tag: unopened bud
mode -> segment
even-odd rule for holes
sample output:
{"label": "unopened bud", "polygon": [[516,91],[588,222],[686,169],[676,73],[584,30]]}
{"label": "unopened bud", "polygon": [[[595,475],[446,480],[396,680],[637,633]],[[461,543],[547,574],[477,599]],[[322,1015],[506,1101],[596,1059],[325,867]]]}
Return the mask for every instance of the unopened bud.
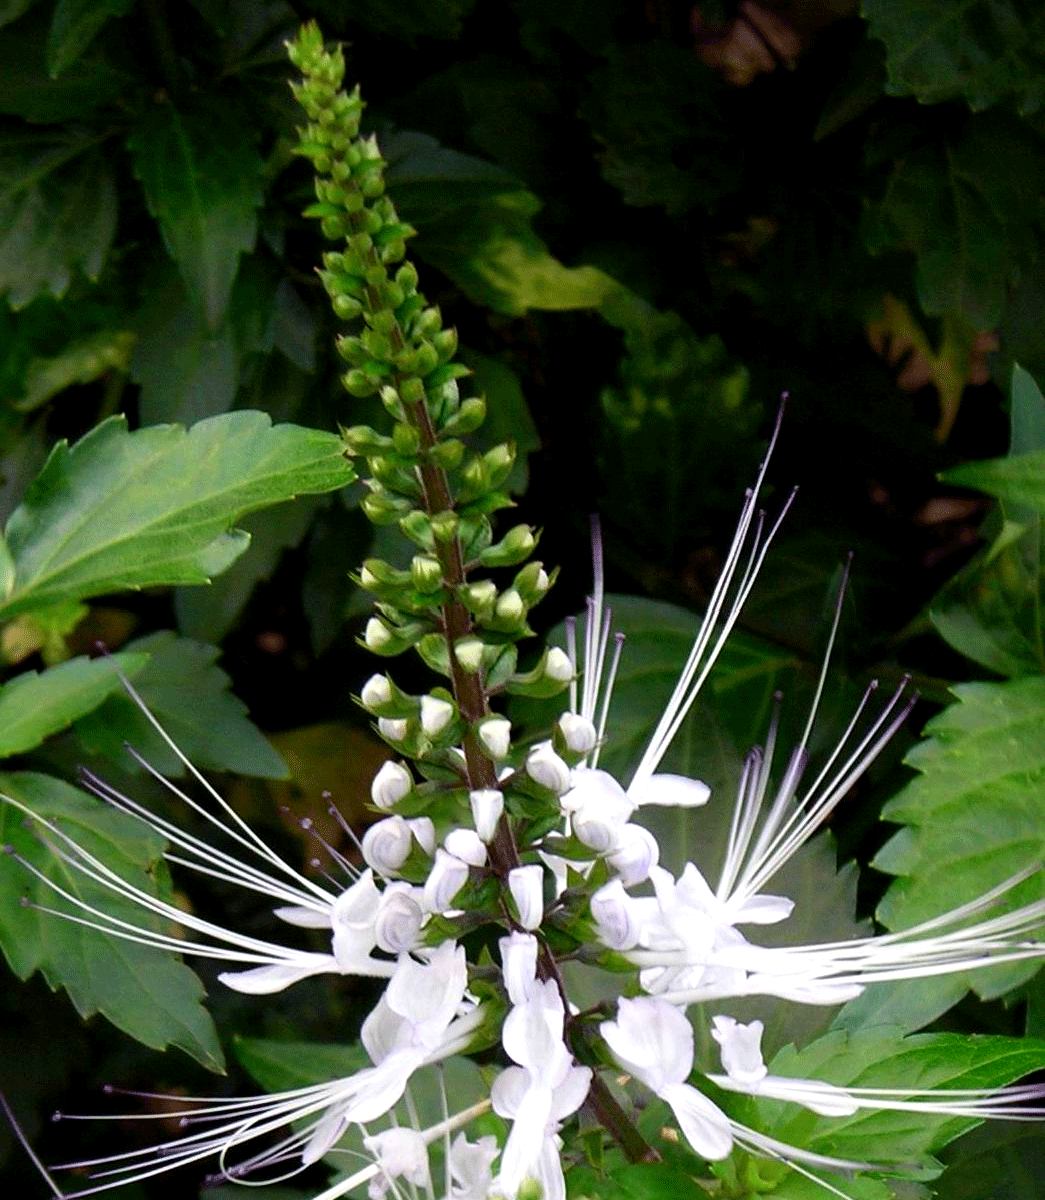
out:
{"label": "unopened bud", "polygon": [[593,750],[597,742],[597,731],[593,722],[582,716],[572,713],[565,713],[559,719],[558,726],[568,749],[574,753],[586,755]]}
{"label": "unopened bud", "polygon": [[396,876],[409,855],[413,839],[409,826],[401,816],[395,815],[377,822],[369,827],[362,838],[361,846],[364,860],[376,872],[385,876]]}
{"label": "unopened bud", "polygon": [[457,828],[450,831],[444,840],[444,846],[447,852],[471,866],[480,867],[486,864],[487,855],[486,846],[474,830],[466,828]]}
{"label": "unopened bud", "polygon": [[590,900],[590,909],[601,941],[611,949],[622,951],[634,948],[639,941],[639,928],[633,913],[634,901],[626,894],[620,879],[615,879],[596,891]]}
{"label": "unopened bud", "polygon": [[478,789],[469,793],[469,797],[475,829],[478,836],[484,843],[490,842],[494,836],[504,808],[503,794],[497,789]]}
{"label": "unopened bud", "polygon": [[540,926],[543,916],[543,867],[537,863],[512,869],[508,876],[509,888],[517,910],[519,923],[527,930],[535,930]]}
{"label": "unopened bud", "polygon": [[429,912],[443,914],[450,909],[452,900],[468,880],[469,868],[467,864],[442,848],[435,850],[435,861],[424,886],[423,895],[424,905]]}
{"label": "unopened bud", "polygon": [[526,772],[534,781],[558,795],[562,795],[571,788],[571,775],[570,768],[554,750],[549,742],[543,742],[534,747],[530,752],[526,761]]}
{"label": "unopened bud", "polygon": [[545,674],[551,679],[561,683],[570,681],[574,675],[573,667],[567,654],[558,647],[552,647],[548,651],[545,663]]}
{"label": "unopened bud", "polygon": [[474,674],[479,671],[482,665],[484,645],[480,639],[473,637],[461,639],[455,643],[454,654],[463,669],[470,674]]}
{"label": "unopened bud", "polygon": [[496,616],[504,621],[517,622],[524,618],[526,613],[526,608],[519,593],[513,589],[508,589],[498,599],[495,608]]}
{"label": "unopened bud", "polygon": [[505,758],[508,754],[511,744],[511,725],[508,719],[500,717],[489,717],[480,722],[476,731],[481,744],[489,756],[495,761]]}
{"label": "unopened bud", "polygon": [[617,874],[625,887],[630,887],[647,880],[651,869],[659,862],[659,847],[652,833],[642,826],[628,822],[617,830],[617,848],[605,859]]}
{"label": "unopened bud", "polygon": [[390,702],[392,697],[391,685],[386,675],[374,673],[364,685],[361,692],[361,699],[364,706],[370,710],[377,709]]}
{"label": "unopened bud", "polygon": [[393,639],[391,632],[385,624],[377,617],[370,617],[365,629],[364,640],[367,648],[374,651],[378,651],[390,644]]}
{"label": "unopened bud", "polygon": [[408,730],[408,723],[406,719],[386,718],[379,718],[377,723],[379,733],[388,740],[394,742],[400,742],[406,737]]}
{"label": "unopened bud", "polygon": [[417,555],[412,559],[410,571],[412,584],[417,591],[423,594],[427,594],[437,591],[443,582],[443,568],[436,558],[424,555]]}
{"label": "unopened bud", "polygon": [[421,723],[424,732],[430,737],[435,737],[445,730],[455,715],[455,708],[450,702],[433,696],[426,695],[421,697],[420,705]]}
{"label": "unopened bud", "polygon": [[424,912],[414,895],[414,890],[407,883],[390,884],[382,893],[375,920],[374,935],[378,948],[387,953],[400,954],[408,952],[415,947],[424,919]]}
{"label": "unopened bud", "polygon": [[371,798],[378,808],[386,811],[392,808],[413,789],[413,780],[408,770],[401,764],[386,760],[375,776],[371,785]]}

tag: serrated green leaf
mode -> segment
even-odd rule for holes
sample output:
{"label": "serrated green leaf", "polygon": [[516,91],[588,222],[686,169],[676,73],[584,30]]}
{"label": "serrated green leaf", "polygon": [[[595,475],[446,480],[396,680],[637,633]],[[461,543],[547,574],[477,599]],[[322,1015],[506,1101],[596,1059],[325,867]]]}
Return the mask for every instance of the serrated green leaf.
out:
{"label": "serrated green leaf", "polygon": [[30,671],[17,676],[0,686],[0,759],[27,751],[101,705],[106,698],[121,688],[121,673],[129,678],[139,673],[149,660],[146,653],[121,654],[107,658],[76,658],[49,668],[41,673]]}
{"label": "serrated green leaf", "polygon": [[0,607],[0,616],[7,617],[59,599],[81,598],[120,588],[203,582],[227,566],[245,547],[245,536],[227,532],[240,515],[302,493],[319,493],[341,487],[355,478],[336,435],[289,425],[273,426],[267,414],[245,410],[212,417],[187,430],[170,424],[129,432],[124,417],[111,417],[70,448],[64,441],[58,444],[4,531],[17,569],[15,590]]}
{"label": "serrated green leaf", "polygon": [[232,1044],[236,1058],[258,1084],[268,1092],[278,1092],[349,1076],[372,1064],[361,1044],[345,1045],[237,1037]]}
{"label": "serrated green leaf", "polygon": [[[903,929],[979,896],[1027,866],[1039,865],[1045,856],[1045,677],[1038,676],[997,684],[980,683],[954,687],[956,702],[926,725],[926,738],[908,755],[907,762],[920,772],[883,810],[884,819],[904,826],[879,853],[873,865],[896,876],[879,908],[878,917],[891,929]],[[1035,973],[1038,964],[1014,963],[964,977],[985,998],[1000,995]],[[1019,886],[1007,902],[1009,907],[1045,897],[1045,882],[1038,876]]]}
{"label": "serrated green leaf", "polygon": [[[844,1087],[916,1089],[998,1088],[1016,1081],[1045,1066],[1045,1042],[958,1034],[923,1034],[902,1038],[896,1030],[873,1028],[850,1034],[837,1030],[800,1050],[787,1046],[769,1064],[770,1073],[800,1079],[812,1079]],[[903,1112],[863,1109],[848,1117],[821,1118],[782,1102],[755,1101],[767,1132],[783,1141],[822,1153],[869,1163],[885,1161],[907,1165],[917,1165],[931,1177],[939,1172],[934,1153],[978,1122],[972,1120],[921,1112]]]}
{"label": "serrated green leaf", "polygon": [[111,169],[95,148],[101,139],[77,133],[47,132],[33,133],[17,131],[0,136],[0,294],[6,293],[11,307],[20,308],[45,291],[59,297],[65,294],[77,269],[93,280],[99,274],[112,241],[116,220],[116,194]]}
{"label": "serrated green leaf", "polygon": [[[25,979],[39,968],[53,989],[64,987],[82,1018],[99,1012],[126,1033],[154,1049],[177,1046],[214,1071],[223,1069],[222,1053],[212,1021],[201,1003],[204,989],[195,974],[170,954],[106,935],[88,927],[20,904],[23,894],[41,906],[74,908],[10,859],[0,868],[0,946],[16,974]],[[58,821],[63,830],[135,886],[170,899],[161,857],[164,843],[146,824],[110,809],[57,779],[41,774],[23,773],[0,776],[0,792],[23,804],[43,820]],[[147,919],[137,905],[121,900],[66,865],[27,827],[23,813],[9,804],[0,804],[0,842],[8,844],[57,884],[89,904],[95,904],[114,917],[139,923]]]}
{"label": "serrated green leaf", "polygon": [[56,78],[79,58],[99,30],[110,18],[126,14],[137,0],[58,0],[53,15],[47,43],[48,68],[52,78]]}
{"label": "serrated green leaf", "polygon": [[[129,643],[123,653],[148,655],[148,663],[135,676],[135,688],[145,705],[195,767],[276,779],[287,778],[288,770],[280,756],[247,717],[247,707],[229,691],[230,678],[215,665],[220,649],[162,630]],[[75,733],[88,750],[125,765],[124,743],[130,745],[161,773],[171,777],[184,774],[184,765],[157,733],[137,704],[122,691],[114,691],[102,704],[76,723]]]}
{"label": "serrated green leaf", "polygon": [[1045,14],[1034,0],[863,0],[862,10],[869,23],[869,33],[885,43],[888,53],[889,92],[895,95],[915,95],[923,104],[964,97],[973,109],[982,109],[1009,97],[1015,97],[1023,111],[1034,111],[1045,97]]}
{"label": "serrated green leaf", "polygon": [[255,131],[240,119],[228,101],[202,98],[194,107],[180,110],[167,103],[148,110],[127,140],[151,212],[158,221],[166,248],[178,266],[193,301],[210,331],[218,330],[226,312],[241,253],[251,250],[256,238],[256,211],[262,200],[260,185],[262,161],[255,147]]}

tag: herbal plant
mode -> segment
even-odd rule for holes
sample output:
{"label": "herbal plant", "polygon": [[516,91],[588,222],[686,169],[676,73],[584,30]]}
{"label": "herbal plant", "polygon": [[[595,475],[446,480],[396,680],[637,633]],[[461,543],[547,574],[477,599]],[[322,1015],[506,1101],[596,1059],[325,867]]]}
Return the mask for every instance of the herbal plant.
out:
{"label": "herbal plant", "polygon": [[[365,461],[363,510],[378,525],[396,526],[414,547],[408,568],[368,558],[358,581],[377,601],[363,640],[379,656],[414,650],[446,682],[415,696],[378,672],[359,691],[393,755],[372,779],[371,800],[382,816],[361,837],[362,866],[334,850],[323,881],[285,861],[216,793],[142,704],[161,742],[210,795],[203,803],[178,788],[173,796],[219,833],[212,843],[88,772],[85,784],[113,808],[113,829],[136,829],[146,852],[182,867],[268,897],[285,924],[318,931],[330,948],[308,949],[238,931],[181,907],[160,883],[127,875],[63,816],[54,820],[28,781],[5,798],[43,845],[11,852],[35,881],[36,910],[58,907],[66,923],[163,954],[183,952],[219,961],[222,983],[241,994],[270,995],[317,974],[388,980],[361,1030],[365,1056],[348,1071],[254,1098],[187,1099],[177,1115],[188,1133],[143,1149],[66,1164],[92,1181],[55,1194],[79,1196],[211,1158],[216,1182],[283,1182],[323,1159],[338,1171],[318,1200],[354,1193],[459,1197],[613,1195],[687,1185],[728,1197],[830,1194],[873,1200],[938,1174],[934,1151],[984,1118],[1039,1119],[1045,1088],[1014,1082],[1045,1065],[1041,1042],[941,1034],[907,1035],[859,1007],[883,983],[976,977],[981,993],[1013,986],[1044,954],[1040,864],[1031,846],[1012,844],[1003,877],[947,911],[839,940],[780,939],[745,927],[788,926],[795,901],[764,890],[794,862],[903,722],[911,705],[904,682],[884,702],[868,687],[834,748],[809,763],[828,661],[797,745],[779,754],[779,713],[744,763],[719,864],[666,869],[668,841],[653,832],[664,809],[699,827],[704,806],[723,805],[700,780],[660,770],[738,618],[788,507],[769,520],[758,509],[766,461],[746,497],[733,541],[676,683],[626,785],[599,765],[613,738],[612,691],[628,649],[612,632],[596,526],[594,591],[582,620],[524,672],[516,648],[555,575],[531,559],[536,534],[521,523],[495,537],[491,516],[511,503],[502,488],[514,460],[509,444],[478,452],[465,441],[484,421],[484,401],[460,396],[455,334],[418,290],[418,274],[405,257],[410,230],[384,192],[384,163],[376,140],[359,137],[360,97],[341,90],[344,60],[308,25],[289,48],[303,79],[294,92],[309,121],[296,150],[315,166],[317,202],[310,211],[339,248],[325,255],[321,277],[338,317],[354,325],[338,342],[350,395],[382,404],[385,430],[359,424],[343,430],[343,445]],[[559,713],[541,738],[524,740],[499,705],[505,694],[558,701]],[[793,1010],[844,1007],[834,1029],[765,1060],[761,1040],[788,1041]]]}

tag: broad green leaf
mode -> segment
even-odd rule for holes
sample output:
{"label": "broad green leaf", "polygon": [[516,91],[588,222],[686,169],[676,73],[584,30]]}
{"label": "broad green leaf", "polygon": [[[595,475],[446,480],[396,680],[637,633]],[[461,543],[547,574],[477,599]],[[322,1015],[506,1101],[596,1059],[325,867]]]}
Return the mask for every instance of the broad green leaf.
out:
{"label": "broad green leaf", "polygon": [[16,566],[16,587],[0,607],[1,618],[61,599],[79,598],[117,589],[164,584],[201,583],[230,564],[246,546],[247,536],[229,529],[240,515],[302,493],[323,492],[344,486],[354,478],[335,435],[288,425],[272,426],[267,414],[247,410],[225,414],[200,422],[187,431],[176,425],[155,426],[129,433],[123,417],[109,418],[72,447],[60,441],[4,531]]}
{"label": "broad green leaf", "polygon": [[372,1065],[361,1043],[349,1045],[236,1037],[232,1045],[236,1058],[258,1084],[268,1092],[284,1091],[349,1076],[366,1067]]}
{"label": "broad green leaf", "polygon": [[831,1027],[852,1032],[866,1027],[891,1026],[904,1033],[914,1032],[927,1026],[958,1003],[967,992],[967,985],[962,979],[948,975],[867,985],[862,995],[844,1005],[837,1013]]}
{"label": "broad green leaf", "polygon": [[[219,648],[177,636],[169,631],[161,631],[129,643],[123,653],[148,655],[147,665],[136,674],[134,686],[145,705],[190,762],[197,768],[229,771],[275,779],[286,778],[288,771],[284,761],[247,717],[246,706],[229,691],[230,678],[214,664],[220,653]],[[74,733],[91,752],[101,754],[120,764],[126,764],[125,743],[130,745],[163,775],[182,775],[185,767],[158,734],[132,697],[115,690],[102,705],[77,722]]]}
{"label": "broad green leaf", "polygon": [[89,383],[112,371],[126,373],[136,336],[128,330],[108,329],[74,340],[54,357],[34,359],[28,366],[25,377],[25,395],[16,402],[15,407],[20,411],[33,411],[66,387]]}
{"label": "broad green leaf", "polygon": [[13,131],[0,135],[0,294],[6,293],[11,307],[20,308],[45,291],[59,297],[65,294],[77,269],[93,280],[99,274],[112,241],[116,220],[116,193],[111,171],[97,147],[102,138],[58,131],[25,132]]}
{"label": "broad green leaf", "polygon": [[[212,1070],[222,1070],[222,1055],[213,1024],[202,1004],[203,988],[195,974],[172,955],[117,938],[19,903],[25,894],[37,905],[75,913],[75,906],[8,858],[0,872],[0,945],[15,973],[23,979],[40,969],[53,989],[64,988],[82,1017],[100,1013],[129,1035],[155,1049],[178,1046]],[[58,821],[62,830],[137,888],[170,898],[162,856],[164,842],[142,822],[110,809],[57,779],[41,774],[23,773],[0,776],[0,793],[26,806],[44,821]],[[45,843],[56,838],[40,826],[38,835],[19,809],[0,802],[0,842],[10,845],[54,883],[88,904],[94,904],[119,919],[142,925],[151,919],[141,909],[93,883],[62,861]]]}
{"label": "broad green leaf", "polygon": [[232,408],[240,378],[234,332],[229,321],[215,332],[208,331],[177,276],[156,272],[146,292],[146,302],[136,317],[138,338],[130,364],[131,377],[140,385],[139,413],[142,424],[176,421],[187,425]]}
{"label": "broad green leaf", "polygon": [[240,120],[230,102],[212,97],[182,111],[167,103],[150,108],[129,136],[128,145],[150,209],[157,220],[168,252],[177,264],[192,299],[209,330],[217,331],[223,321],[241,255],[253,247],[256,236],[256,210],[261,203],[260,176],[262,165],[252,128]]}
{"label": "broad green leaf", "polygon": [[884,41],[888,52],[889,91],[894,95],[915,95],[922,103],[934,103],[963,96],[974,110],[984,108],[1013,96],[1024,111],[1034,111],[1045,98],[1045,14],[1035,0],[863,0],[862,10],[869,23],[869,34]]}
{"label": "broad green leaf", "polygon": [[293,502],[277,505],[246,517],[242,525],[251,537],[249,549],[207,588],[187,587],[178,589],[175,596],[175,606],[180,630],[189,637],[219,643],[233,626],[258,583],[272,576],[285,550],[299,545],[311,525],[322,502],[318,499],[300,498]]}
{"label": "broad green leaf", "polygon": [[1010,420],[1011,432],[1008,458],[974,462],[945,473],[944,479],[994,493],[1001,502],[1000,529],[991,546],[937,594],[930,606],[930,616],[939,633],[960,652],[1004,676],[1013,677],[1045,673],[1045,647],[1041,616],[1045,599],[1045,572],[1042,567],[1045,542],[1045,400],[1031,376],[1016,364],[1013,371]]}
{"label": "broad green leaf", "polygon": [[56,78],[78,59],[104,24],[112,17],[125,15],[137,0],[58,0],[54,12],[47,45],[48,65],[51,76]]}
{"label": "broad green leaf", "polygon": [[17,676],[0,686],[0,759],[27,751],[97,708],[109,696],[122,687],[121,674],[130,677],[138,674],[148,661],[148,653],[123,653],[107,658],[76,658],[49,668],[41,673],[30,671]]}
{"label": "broad green leaf", "polygon": [[[955,702],[926,725],[926,738],[908,755],[907,762],[920,773],[882,810],[884,819],[904,826],[877,855],[873,865],[897,877],[878,909],[878,916],[890,929],[903,929],[975,898],[1026,867],[1040,864],[1045,856],[1045,676],[1035,676],[1000,684],[976,683],[954,687]],[[1004,993],[1036,972],[1038,964],[1016,963],[967,976],[964,981],[988,999]],[[1010,907],[1045,897],[1045,882],[1038,876],[1019,886],[1006,903]]]}
{"label": "broad green leaf", "polygon": [[530,224],[541,206],[539,200],[496,165],[443,147],[433,137],[417,132],[401,132],[381,139],[382,151],[388,161],[387,184],[403,220],[417,225],[421,232],[414,245],[419,256],[441,269],[475,301],[510,315],[521,315],[531,308],[554,310],[599,308],[621,285],[593,266],[567,267],[551,255]]}
{"label": "broad green leaf", "polygon": [[995,496],[1010,505],[1031,510],[1039,514],[1045,514],[1045,449],[1036,452],[996,459],[966,463],[950,469],[942,476],[947,482],[978,489]]}
{"label": "broad green leaf", "polygon": [[933,1183],[936,1200],[1038,1200],[1041,1194],[1041,1182],[1045,1172],[1045,1143],[1038,1123],[1018,1123],[1010,1121],[989,1121],[971,1132],[942,1154],[947,1170]]}
{"label": "broad green leaf", "polygon": [[891,174],[881,199],[867,208],[864,226],[864,241],[873,255],[899,249],[914,253],[917,263],[915,283],[919,302],[926,315],[960,314],[976,331],[995,327],[1003,314],[1007,288],[1035,261],[1043,212],[1041,196],[1045,167],[1037,141],[1023,124],[1001,113],[975,116],[949,139],[927,142],[920,135],[910,148],[890,154]]}
{"label": "broad green leaf", "polygon": [[[852,1033],[834,1031],[803,1049],[785,1048],[768,1063],[771,1074],[861,1088],[933,1089],[997,1088],[1014,1082],[1045,1066],[1045,1042],[958,1034],[922,1034],[903,1038],[894,1030],[879,1028]],[[915,1175],[907,1168],[918,1165],[930,1178],[940,1172],[932,1155],[977,1122],[952,1116],[864,1109],[849,1117],[824,1118],[780,1101],[755,1101],[766,1132],[787,1142],[822,1153],[869,1163],[886,1161],[904,1164],[897,1173]]]}
{"label": "broad green leaf", "polygon": [[52,78],[47,69],[47,35],[51,14],[43,4],[30,17],[4,29],[0,44],[0,112],[21,117],[33,123],[50,124],[71,120],[82,121],[97,110],[112,105],[123,95],[132,94],[144,82],[133,70],[133,65],[95,47],[64,71],[59,79]]}

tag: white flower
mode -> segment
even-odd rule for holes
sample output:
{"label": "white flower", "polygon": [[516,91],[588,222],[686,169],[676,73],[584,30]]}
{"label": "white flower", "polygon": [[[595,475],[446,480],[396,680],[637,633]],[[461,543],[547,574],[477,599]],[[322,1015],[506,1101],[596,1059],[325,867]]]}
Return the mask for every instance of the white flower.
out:
{"label": "white flower", "polygon": [[508,876],[509,889],[515,904],[520,924],[527,930],[534,930],[540,927],[544,912],[543,893],[543,868],[539,863],[511,869]]}
{"label": "white flower", "polygon": [[374,937],[377,947],[386,953],[398,955],[411,951],[416,947],[425,918],[424,910],[418,901],[417,890],[405,883],[394,883],[387,886],[381,894],[374,922]]}
{"label": "white flower", "polygon": [[392,808],[413,789],[413,780],[409,771],[401,764],[390,760],[385,762],[376,774],[371,784],[371,797],[376,807],[386,811]]}
{"label": "white flower", "polygon": [[571,785],[571,772],[569,767],[554,750],[550,742],[542,742],[535,746],[527,757],[525,767],[527,773],[534,781],[558,795],[568,791]]}
{"label": "white flower", "polygon": [[454,1138],[449,1155],[449,1167],[452,1183],[447,1200],[487,1200],[491,1190],[492,1180],[491,1166],[500,1152],[496,1139],[489,1135],[481,1137],[474,1143],[469,1142],[463,1133]]}
{"label": "white flower", "polygon": [[511,724],[506,718],[498,717],[487,717],[477,725],[477,735],[482,745],[491,758],[496,761],[505,758],[510,750],[511,740]]}
{"label": "white flower", "polygon": [[626,887],[631,887],[647,879],[659,860],[659,847],[653,835],[642,826],[627,822],[616,831],[616,846],[606,857],[606,861]]}
{"label": "white flower", "polygon": [[390,1189],[394,1189],[394,1179],[404,1178],[414,1186],[430,1188],[430,1177],[427,1144],[421,1133],[411,1129],[395,1128],[364,1138],[364,1146],[374,1156],[380,1172],[369,1182],[368,1194],[372,1200],[380,1200]]}
{"label": "white flower", "polygon": [[727,1157],[733,1147],[733,1135],[729,1119],[714,1103],[686,1082],[693,1068],[693,1031],[686,1017],[677,1009],[657,999],[642,997],[632,1000],[622,998],[618,1003],[617,1021],[601,1023],[600,1032],[619,1064],[642,1082],[670,1106],[687,1141],[700,1156],[713,1161]]}
{"label": "white flower", "polygon": [[469,797],[476,833],[484,843],[488,843],[493,839],[504,808],[503,794],[498,789],[478,789],[470,792]]}
{"label": "white flower", "polygon": [[445,730],[455,716],[454,706],[448,701],[429,695],[423,695],[420,701],[420,712],[422,729],[430,737],[436,737]]}
{"label": "white flower", "polygon": [[505,1070],[495,1079],[490,1095],[495,1113],[514,1122],[502,1154],[496,1187],[512,1200],[527,1179],[540,1185],[543,1200],[565,1200],[565,1185],[559,1153],[558,1129],[562,1120],[581,1106],[589,1090],[592,1073],[589,1068],[575,1066],[563,1041],[564,1007],[555,982],[535,981],[523,1003],[515,1005],[506,1017],[502,1033],[503,1048],[516,1065]]}

